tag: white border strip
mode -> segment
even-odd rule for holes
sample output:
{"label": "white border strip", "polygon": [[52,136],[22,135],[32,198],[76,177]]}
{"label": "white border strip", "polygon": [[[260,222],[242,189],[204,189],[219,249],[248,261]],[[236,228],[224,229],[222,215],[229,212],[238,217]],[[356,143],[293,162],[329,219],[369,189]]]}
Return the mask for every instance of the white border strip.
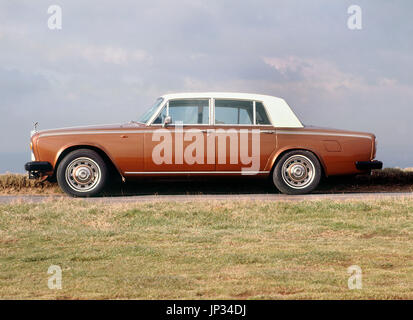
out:
{"label": "white border strip", "polygon": [[230,173],[237,174],[262,174],[271,172],[269,171],[250,171],[246,170],[242,171],[216,171],[210,170],[212,171],[166,171],[146,172],[125,172],[125,174],[143,174],[141,175],[150,174],[232,174]]}

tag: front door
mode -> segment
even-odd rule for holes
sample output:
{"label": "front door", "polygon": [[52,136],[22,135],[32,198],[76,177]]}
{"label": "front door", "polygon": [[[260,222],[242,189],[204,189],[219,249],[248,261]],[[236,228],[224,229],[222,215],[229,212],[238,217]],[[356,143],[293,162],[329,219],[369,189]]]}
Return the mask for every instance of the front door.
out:
{"label": "front door", "polygon": [[[168,172],[175,173],[191,174],[215,170],[214,158],[211,159],[214,150],[209,150],[211,145],[208,132],[210,120],[210,99],[180,99],[169,101],[151,126],[145,131],[144,152],[145,172],[164,173]],[[164,127],[161,126],[166,116],[171,116],[171,123]],[[208,158],[208,151],[210,155]]]}

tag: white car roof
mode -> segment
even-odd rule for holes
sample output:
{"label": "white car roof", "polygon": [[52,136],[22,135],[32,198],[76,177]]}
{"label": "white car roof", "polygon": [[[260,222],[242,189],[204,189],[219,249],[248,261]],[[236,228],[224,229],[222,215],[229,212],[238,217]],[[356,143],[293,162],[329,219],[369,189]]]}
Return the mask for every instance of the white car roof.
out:
{"label": "white car roof", "polygon": [[264,98],[272,98],[281,99],[271,96],[267,95],[255,94],[251,93],[229,92],[184,92],[182,93],[172,93],[163,95],[164,98],[171,99],[197,98],[203,98],[201,97],[210,98],[212,97],[219,98],[245,99],[251,100],[252,99],[260,100]]}
{"label": "white car roof", "polygon": [[266,95],[246,93],[230,92],[189,92],[185,93],[176,93],[166,94],[162,96],[165,100],[178,99],[203,98],[213,98],[249,100],[261,101],[265,107],[268,115],[273,126],[278,127],[303,127],[303,125],[291,109],[284,99],[272,96]]}

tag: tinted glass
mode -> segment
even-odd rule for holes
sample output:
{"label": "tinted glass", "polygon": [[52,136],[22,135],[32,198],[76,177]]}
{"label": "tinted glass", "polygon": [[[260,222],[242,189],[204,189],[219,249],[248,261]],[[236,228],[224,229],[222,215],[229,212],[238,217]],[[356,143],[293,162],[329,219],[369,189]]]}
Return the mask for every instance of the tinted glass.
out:
{"label": "tinted glass", "polygon": [[215,124],[244,124],[246,125],[253,124],[253,101],[224,100],[220,100],[218,98],[215,102]]}
{"label": "tinted glass", "polygon": [[256,124],[259,125],[267,125],[271,124],[269,120],[264,107],[262,103],[260,102],[256,102]]}

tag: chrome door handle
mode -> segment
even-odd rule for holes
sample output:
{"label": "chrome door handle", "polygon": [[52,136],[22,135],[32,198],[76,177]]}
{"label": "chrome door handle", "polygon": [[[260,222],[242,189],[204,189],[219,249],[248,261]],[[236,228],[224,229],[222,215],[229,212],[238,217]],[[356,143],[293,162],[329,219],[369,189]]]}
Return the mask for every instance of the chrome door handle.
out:
{"label": "chrome door handle", "polygon": [[209,136],[215,131],[212,129],[203,129],[199,130],[203,133],[206,133],[207,135],[208,136]]}
{"label": "chrome door handle", "polygon": [[274,130],[261,130],[261,133],[268,134],[274,134],[277,132]]}

